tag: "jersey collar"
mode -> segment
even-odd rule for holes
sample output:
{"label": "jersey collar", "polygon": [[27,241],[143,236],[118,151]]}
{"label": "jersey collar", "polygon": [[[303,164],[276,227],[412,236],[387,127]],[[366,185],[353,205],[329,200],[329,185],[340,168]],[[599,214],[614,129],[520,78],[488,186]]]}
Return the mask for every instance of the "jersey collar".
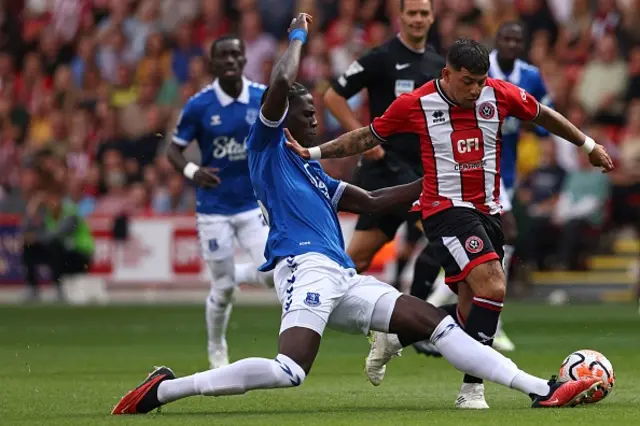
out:
{"label": "jersey collar", "polygon": [[497,50],[493,50],[490,54],[490,72],[493,78],[500,80],[507,81],[513,84],[519,85],[521,77],[521,59],[516,59],[514,63],[514,67],[510,75],[507,76],[501,69],[498,62],[497,55]]}
{"label": "jersey collar", "polygon": [[445,92],[442,88],[440,84],[440,79],[436,77],[435,82],[435,86],[436,90],[439,95],[445,102],[451,106],[459,106],[459,104],[450,98]]}
{"label": "jersey collar", "polygon": [[249,92],[249,86],[250,82],[247,78],[243,76],[242,78],[243,86],[241,93],[237,99],[230,96],[222,89],[219,83],[218,79],[215,80],[212,87],[216,95],[221,106],[225,107],[229,105],[235,101],[239,102],[243,104],[248,104],[250,99]]}
{"label": "jersey collar", "polygon": [[405,43],[405,42],[401,37],[399,32],[397,35],[397,38],[405,48],[414,53],[420,54],[424,54],[426,51],[426,46],[425,44],[425,48],[420,49],[416,49],[412,47]]}

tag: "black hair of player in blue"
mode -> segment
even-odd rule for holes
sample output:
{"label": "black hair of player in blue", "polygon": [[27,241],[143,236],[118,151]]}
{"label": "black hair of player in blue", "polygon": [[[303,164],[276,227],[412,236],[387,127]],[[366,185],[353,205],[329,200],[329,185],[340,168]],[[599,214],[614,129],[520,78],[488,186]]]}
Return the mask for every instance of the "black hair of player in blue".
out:
{"label": "black hair of player in blue", "polygon": [[483,75],[487,74],[490,66],[489,59],[489,53],[486,47],[480,43],[468,38],[462,38],[455,41],[448,51],[446,59],[448,65],[450,65],[454,70],[459,71],[463,68],[472,74],[479,75]]}
{"label": "black hair of player in blue", "polygon": [[[289,89],[287,96],[289,104],[286,120],[286,126],[294,138],[304,147],[312,147],[318,145],[317,136],[317,123],[315,106],[312,95],[306,87],[300,83],[294,82]],[[264,93],[261,99],[261,104],[264,104],[269,88],[267,88]]]}

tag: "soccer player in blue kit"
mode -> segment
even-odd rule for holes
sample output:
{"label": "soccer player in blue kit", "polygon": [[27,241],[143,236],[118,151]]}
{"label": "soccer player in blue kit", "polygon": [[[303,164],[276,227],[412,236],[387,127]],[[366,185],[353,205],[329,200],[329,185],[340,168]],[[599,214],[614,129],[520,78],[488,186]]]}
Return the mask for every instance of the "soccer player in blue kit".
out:
{"label": "soccer player in blue kit", "polygon": [[[210,54],[212,70],[217,79],[187,101],[182,112],[167,153],[169,159],[176,169],[198,185],[196,209],[197,227],[202,255],[210,270],[213,279],[210,292],[206,300],[206,321],[208,332],[208,356],[211,369],[229,364],[226,331],[231,312],[233,295],[238,284],[246,282],[272,286],[272,273],[259,273],[258,268],[264,261],[264,247],[268,233],[268,228],[256,200],[251,183],[245,142],[251,126],[256,120],[265,86],[251,82],[241,75],[246,62],[244,43],[234,35],[218,38],[212,45]],[[201,154],[202,167],[189,162],[184,157],[183,152],[193,139],[197,140]],[[244,264],[234,264],[235,245],[233,240],[238,240],[239,246],[251,257],[251,262]]]}
{"label": "soccer player in blue kit", "polygon": [[287,147],[299,143],[307,147],[316,146],[316,119],[313,98],[303,86],[295,82],[302,50],[311,16],[301,13],[291,23],[288,48],[274,69],[269,87],[264,96],[258,119],[251,129],[247,144],[252,183],[270,228],[265,254],[267,260],[260,270],[273,270],[277,295],[283,307],[277,356],[273,359],[253,357],[237,361],[227,366],[179,378],[167,367],[159,367],[142,383],[123,397],[113,410],[112,414],[142,414],[173,401],[195,395],[217,396],[242,394],[250,390],[294,387],[301,385],[310,371],[318,352],[323,332],[327,326],[345,332],[367,334],[370,329],[389,333],[389,350],[380,361],[386,364],[402,347],[428,338],[449,362],[458,369],[520,391],[531,397],[533,408],[574,406],[602,385],[600,378],[560,383],[534,377],[521,370],[508,358],[474,340],[459,327],[451,316],[417,298],[402,294],[393,287],[370,276],[359,275],[345,251],[337,210],[357,213],[378,212],[417,198],[421,191],[422,180],[409,184],[369,192],[326,176],[318,162],[305,160]]}

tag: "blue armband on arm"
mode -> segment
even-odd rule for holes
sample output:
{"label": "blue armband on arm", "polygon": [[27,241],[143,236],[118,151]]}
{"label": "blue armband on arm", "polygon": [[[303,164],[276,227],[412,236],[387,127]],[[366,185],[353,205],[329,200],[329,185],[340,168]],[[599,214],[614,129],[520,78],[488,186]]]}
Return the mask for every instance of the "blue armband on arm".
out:
{"label": "blue armband on arm", "polygon": [[296,40],[300,40],[304,44],[306,43],[307,37],[307,33],[305,30],[298,28],[299,29],[295,29],[289,33],[289,40],[291,41]]}

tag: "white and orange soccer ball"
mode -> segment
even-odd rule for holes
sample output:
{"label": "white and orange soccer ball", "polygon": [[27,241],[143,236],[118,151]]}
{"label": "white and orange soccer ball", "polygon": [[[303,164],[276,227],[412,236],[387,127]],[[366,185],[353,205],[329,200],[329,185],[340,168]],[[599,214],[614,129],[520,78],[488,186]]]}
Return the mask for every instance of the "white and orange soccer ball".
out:
{"label": "white and orange soccer ball", "polygon": [[568,381],[594,377],[602,379],[604,383],[604,387],[596,392],[593,396],[583,402],[590,403],[594,403],[600,401],[612,392],[615,381],[615,375],[611,362],[602,354],[593,350],[580,350],[574,352],[564,359],[560,368],[558,381]]}

